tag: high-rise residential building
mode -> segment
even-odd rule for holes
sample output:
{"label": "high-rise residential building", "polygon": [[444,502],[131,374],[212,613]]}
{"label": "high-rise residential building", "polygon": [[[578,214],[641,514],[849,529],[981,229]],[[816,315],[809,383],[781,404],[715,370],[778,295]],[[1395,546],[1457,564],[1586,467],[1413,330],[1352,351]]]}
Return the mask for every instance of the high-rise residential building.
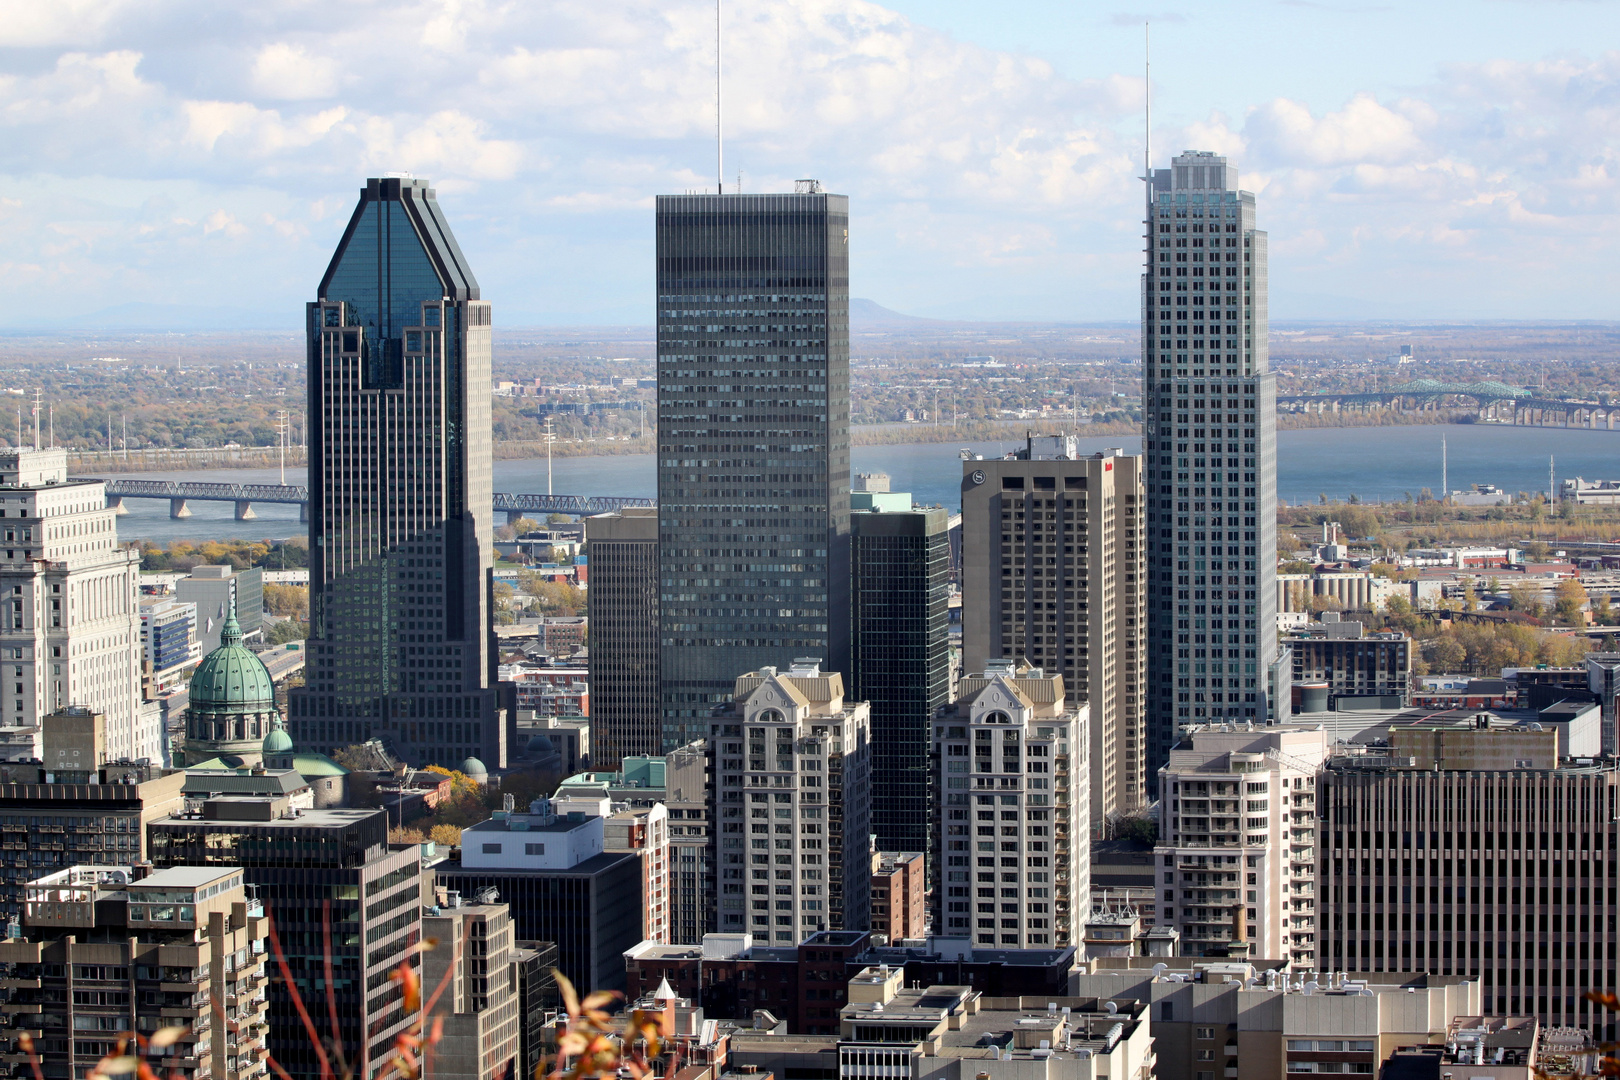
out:
{"label": "high-rise residential building", "polygon": [[1144,534],[1142,459],[1112,450],[1082,457],[1071,436],[1031,436],[1024,447],[1001,459],[968,458],[962,465],[963,545],[963,658],[965,670],[976,673],[1004,657],[1062,676],[1071,700],[1089,704],[1090,827],[1100,834],[1109,822],[1141,809],[1144,801]]}
{"label": "high-rise residential building", "polygon": [[662,942],[671,942],[670,898],[671,868],[669,834],[669,811],[661,802],[650,807],[624,808],[614,811],[605,821],[604,850],[610,852],[633,852],[641,861],[642,911],[641,939]]}
{"label": "high-rise residential building", "polygon": [[[108,765],[59,773],[39,763],[11,762],[0,764],[0,918],[20,915],[24,885],[51,872],[82,864],[135,863],[148,859],[146,825],[183,808],[185,774],[150,764]],[[43,758],[57,758],[57,725],[45,725]]]}
{"label": "high-rise residential building", "polygon": [[1155,851],[1160,907],[1158,927],[1179,930],[1182,955],[1280,959],[1292,970],[1327,970],[1319,945],[1316,813],[1316,777],[1327,755],[1327,738],[1321,726],[1270,728],[1228,723],[1193,729],[1177,741],[1160,773],[1159,838]]}
{"label": "high-rise residential building", "polygon": [[1144,447],[1147,496],[1148,779],[1154,781],[1180,731],[1187,725],[1216,722],[1263,723],[1287,709],[1290,664],[1278,656],[1276,626],[1275,380],[1268,363],[1267,234],[1257,228],[1255,195],[1237,189],[1237,170],[1216,154],[1190,151],[1175,157],[1169,169],[1154,169],[1148,184],[1146,272],[1143,276]]}
{"label": "high-rise residential building", "polygon": [[867,930],[870,910],[870,715],[866,703],[846,700],[841,673],[822,671],[816,660],[798,660],[786,674],[769,666],[737,677],[731,709],[714,715],[709,739],[711,862],[718,884],[718,933],[751,933],[756,941],[791,947],[818,930]]}
{"label": "high-rise residential building", "polygon": [[447,895],[444,902],[422,918],[423,938],[438,941],[436,946],[422,953],[422,987],[438,998],[431,1023],[441,1024],[442,1038],[434,1050],[433,1074],[444,1080],[511,1080],[534,1073],[520,1073],[521,1023],[513,923],[508,904]]}
{"label": "high-rise residential building", "polygon": [[93,1074],[103,1059],[122,1054],[123,1036],[133,1032],[148,1039],[163,1027],[182,1029],[164,1061],[163,1073],[184,1080],[258,1080],[268,1075],[265,995],[268,955],[265,910],[237,867],[177,867],[141,877],[142,867],[99,864],[71,866],[26,884],[21,922],[0,944],[0,960],[10,981],[0,1059],[14,1070],[29,1071],[29,1048],[20,1044],[22,1034],[31,1037],[39,1075],[54,1078]]}
{"label": "high-rise residential building", "polygon": [[68,478],[66,450],[6,449],[0,457],[0,603],[0,727],[37,727],[45,715],[72,704],[107,716],[108,754],[113,760],[164,759],[161,717],[142,714],[142,663],[139,593],[139,552],[118,545],[114,511],[107,508],[103,481]]}
{"label": "high-rise residential building", "polygon": [[[317,1014],[326,999],[329,970],[336,1016],[322,1027],[323,1035],[332,1027],[357,1078],[374,1077],[391,1059],[395,1037],[414,1021],[398,1005],[399,989],[388,977],[402,962],[415,965],[425,903],[421,845],[390,845],[387,840],[388,816],[385,810],[324,809],[293,812],[286,798],[227,797],[204,800],[200,809],[155,820],[148,827],[149,856],[157,869],[239,867],[245,883],[256,888],[291,970],[298,973],[304,1002]],[[323,1076],[326,1058],[308,1037],[285,979],[270,985],[267,1046],[276,1061],[296,1080]]]}
{"label": "high-rise residential building", "polygon": [[591,570],[588,594],[590,715],[592,764],[596,769],[615,771],[626,756],[655,756],[663,753],[659,658],[659,613],[658,510],[648,507],[627,507],[616,513],[593,516],[584,522]]}
{"label": "high-rise residential building", "polygon": [[451,764],[475,757],[495,769],[507,764],[507,726],[497,699],[491,620],[491,312],[425,180],[369,179],[307,314],[308,360],[311,620],[305,687],[290,694],[290,733],[298,745],[324,752],[386,734],[400,757],[417,764]]}
{"label": "high-rise residential building", "polygon": [[831,671],[849,671],[849,387],[848,198],[822,192],[818,181],[804,180],[793,194],[659,196],[656,209],[660,660],[665,749],[706,737],[713,707],[730,699],[738,675],[793,657],[816,657]]}
{"label": "high-rise residential building", "polygon": [[1620,972],[1617,954],[1617,875],[1620,871],[1620,785],[1612,765],[1558,758],[1558,733],[1550,726],[1500,723],[1471,717],[1461,723],[1393,727],[1389,746],[1333,757],[1319,781],[1321,897],[1319,906],[1320,969],[1348,972],[1421,972],[1462,975],[1480,981],[1486,1014],[1536,1016],[1544,1026],[1583,1028],[1600,1040],[1615,1039],[1616,1016],[1582,996],[1587,990],[1612,993]]}
{"label": "high-rise residential building", "polygon": [[957,702],[941,710],[933,726],[933,752],[941,801],[942,849],[934,859],[936,935],[970,940],[976,948],[1047,949],[1079,944],[1090,904],[1088,723],[1090,705],[1067,701],[1063,676],[997,659],[960,681]]}
{"label": "high-rise residential building", "polygon": [[[872,790],[882,795],[872,803],[872,828],[880,851],[927,851],[931,831],[929,818],[917,810],[933,806],[929,738],[932,715],[950,698],[948,513],[943,509],[911,508],[909,494],[898,493],[880,504],[856,510],[850,517],[853,578],[851,588],[851,697],[867,702],[871,710]],[[852,499],[870,504],[874,499],[855,492]]]}

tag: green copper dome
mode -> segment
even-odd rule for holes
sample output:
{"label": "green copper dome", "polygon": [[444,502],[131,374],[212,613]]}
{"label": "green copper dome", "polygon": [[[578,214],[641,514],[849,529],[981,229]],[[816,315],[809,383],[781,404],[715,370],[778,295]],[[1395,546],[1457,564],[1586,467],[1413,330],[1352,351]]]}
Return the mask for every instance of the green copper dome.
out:
{"label": "green copper dome", "polygon": [[201,661],[190,681],[189,702],[191,710],[210,713],[263,712],[275,709],[273,681],[265,665],[254,653],[242,645],[242,633],[236,618],[233,604],[222,629],[220,646]]}
{"label": "green copper dome", "polygon": [[294,749],[294,744],[286,730],[278,721],[274,725],[264,740],[260,752],[267,757],[273,754],[282,754],[291,753]]}

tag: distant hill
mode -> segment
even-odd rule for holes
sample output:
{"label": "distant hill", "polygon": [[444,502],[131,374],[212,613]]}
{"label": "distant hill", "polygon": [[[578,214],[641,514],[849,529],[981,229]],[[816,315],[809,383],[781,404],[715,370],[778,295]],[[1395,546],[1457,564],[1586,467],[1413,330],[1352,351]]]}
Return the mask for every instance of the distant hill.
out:
{"label": "distant hill", "polygon": [[885,330],[948,325],[946,321],[913,316],[894,311],[868,299],[850,298],[851,329],[855,331],[870,330]]}

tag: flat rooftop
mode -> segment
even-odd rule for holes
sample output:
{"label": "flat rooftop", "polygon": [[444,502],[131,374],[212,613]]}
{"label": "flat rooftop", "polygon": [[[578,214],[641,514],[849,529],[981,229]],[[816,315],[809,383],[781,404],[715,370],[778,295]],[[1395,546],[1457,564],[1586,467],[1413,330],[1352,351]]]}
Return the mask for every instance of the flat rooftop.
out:
{"label": "flat rooftop", "polygon": [[[199,813],[194,815],[171,815],[154,820],[152,825],[190,825],[199,827],[240,829],[245,828],[342,828],[363,822],[375,816],[387,814],[384,809],[370,808],[348,809],[333,808],[327,809],[300,810],[296,817],[277,817],[270,820],[206,819]],[[247,802],[252,800],[233,798],[231,802]]]}
{"label": "flat rooftop", "polygon": [[230,876],[243,874],[240,867],[215,867],[179,866],[154,872],[146,877],[131,883],[131,888],[140,889],[198,889]]}

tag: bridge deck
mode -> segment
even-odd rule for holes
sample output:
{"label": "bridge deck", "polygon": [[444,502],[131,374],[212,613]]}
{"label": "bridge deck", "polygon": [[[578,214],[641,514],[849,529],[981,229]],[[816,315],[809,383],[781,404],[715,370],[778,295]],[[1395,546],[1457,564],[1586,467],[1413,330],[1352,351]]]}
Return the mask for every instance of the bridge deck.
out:
{"label": "bridge deck", "polygon": [[[104,481],[107,497],[274,503],[304,505],[310,500],[307,485],[249,484],[125,479],[111,478]],[[655,505],[653,499],[645,497],[515,493],[495,493],[492,507],[494,511],[583,514],[614,512],[625,507],[649,507]]]}

